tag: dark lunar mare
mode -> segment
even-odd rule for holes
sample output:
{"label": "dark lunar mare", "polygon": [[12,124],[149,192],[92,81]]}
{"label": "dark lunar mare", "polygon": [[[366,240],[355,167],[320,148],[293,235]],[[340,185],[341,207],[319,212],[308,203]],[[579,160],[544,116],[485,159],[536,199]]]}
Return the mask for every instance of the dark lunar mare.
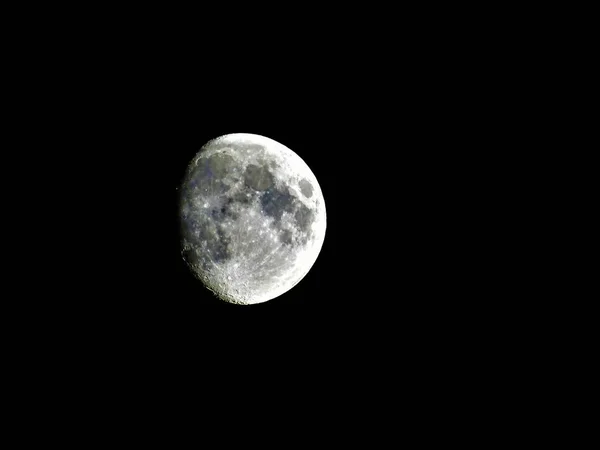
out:
{"label": "dark lunar mare", "polygon": [[[209,266],[210,261],[217,263],[222,263],[230,259],[232,255],[230,245],[231,241],[220,224],[216,224],[214,230],[210,227],[206,218],[199,218],[196,213],[192,216],[182,220],[182,230],[183,236],[190,247],[185,250],[183,254],[184,258],[192,265],[200,265],[206,270]],[[202,254],[204,251],[200,243],[205,242],[206,254]]]}
{"label": "dark lunar mare", "polygon": [[282,230],[280,234],[279,233],[280,239],[280,241],[285,245],[292,245],[293,241],[292,236],[292,232],[288,230]]}
{"label": "dark lunar mare", "polygon": [[[231,241],[222,225],[225,220],[239,220],[239,214],[234,211],[235,204],[239,203],[244,208],[258,199],[263,214],[274,219],[274,227],[278,233],[280,242],[287,247],[307,243],[312,235],[312,224],[314,220],[314,213],[306,206],[286,187],[276,186],[274,175],[264,163],[248,165],[243,173],[244,189],[231,197],[224,195],[231,187],[222,181],[233,164],[232,158],[226,154],[217,152],[209,158],[201,158],[194,169],[190,172],[184,184],[181,198],[182,204],[186,203],[190,206],[189,213],[181,217],[182,234],[190,247],[184,250],[183,256],[189,264],[207,270],[213,262],[219,264],[232,258]],[[223,200],[207,210],[194,210],[191,206],[196,198],[205,196],[207,192]],[[291,230],[284,228],[281,220],[284,212],[290,213],[300,232],[295,239]],[[313,195],[313,186],[304,178],[299,184],[302,195],[308,198]],[[210,253],[202,254],[206,249]],[[205,250],[201,246],[204,241]]]}
{"label": "dark lunar mare", "polygon": [[299,186],[301,191],[304,196],[308,198],[312,197],[313,191],[313,187],[308,180],[304,179],[303,179],[299,182]]}
{"label": "dark lunar mare", "polygon": [[297,226],[305,233],[310,232],[311,228],[314,218],[314,213],[307,207],[298,201],[294,216]]}
{"label": "dark lunar mare", "polygon": [[272,186],[261,195],[260,200],[263,213],[275,220],[274,225],[279,230],[280,241],[284,244],[289,245],[293,245],[292,235],[290,231],[282,228],[281,220],[284,212],[292,213],[296,224],[301,232],[298,243],[302,244],[306,244],[312,236],[312,230],[311,226],[314,220],[314,213],[293,195],[292,195],[288,189],[283,190]]}
{"label": "dark lunar mare", "polygon": [[267,167],[251,164],[247,166],[244,176],[245,180],[245,185],[252,189],[259,191],[264,191],[274,184],[273,183],[274,178],[272,174]]}
{"label": "dark lunar mare", "polygon": [[261,207],[264,214],[275,219],[276,223],[279,223],[282,217],[284,211],[291,213],[293,212],[295,208],[296,198],[290,194],[288,190],[281,190],[273,186],[265,191],[260,198]]}
{"label": "dark lunar mare", "polygon": [[214,221],[219,224],[228,219],[234,221],[239,218],[239,214],[234,211],[233,207],[235,200],[230,197],[223,200],[222,204],[215,206],[212,210],[211,208],[210,214]]}
{"label": "dark lunar mare", "polygon": [[[222,226],[223,221],[227,219],[236,220],[238,215],[230,208],[234,200],[228,199],[220,205],[207,212],[190,209],[188,213],[180,216],[180,227],[182,236],[189,247],[183,251],[183,257],[190,265],[199,266],[205,270],[210,267],[211,261],[215,263],[222,263],[231,258],[232,254],[230,245],[231,241]],[[182,204],[188,203],[191,194],[185,192],[182,199]],[[205,242],[204,251],[201,245]]]}
{"label": "dark lunar mare", "polygon": [[231,164],[232,159],[229,155],[221,154],[216,154],[208,158],[203,158],[199,159],[195,168],[190,172],[186,187],[190,189],[190,194],[203,193],[209,192],[213,194],[225,194],[231,187],[222,181],[223,178],[226,173],[228,164]]}

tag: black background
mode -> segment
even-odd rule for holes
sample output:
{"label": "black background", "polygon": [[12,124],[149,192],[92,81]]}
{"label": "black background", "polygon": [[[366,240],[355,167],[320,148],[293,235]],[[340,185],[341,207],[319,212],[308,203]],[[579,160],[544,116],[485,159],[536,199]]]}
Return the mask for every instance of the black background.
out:
{"label": "black background", "polygon": [[[59,187],[60,211],[54,202],[43,216],[53,237],[42,251],[31,251],[52,272],[40,287],[54,299],[45,301],[38,295],[23,303],[35,334],[29,334],[38,364],[48,373],[48,382],[79,386],[92,395],[154,408],[182,402],[181,413],[194,409],[228,416],[231,405],[266,405],[272,416],[294,404],[310,405],[320,424],[360,409],[359,417],[376,409],[359,405],[410,403],[416,417],[434,403],[446,414],[462,391],[478,385],[495,364],[486,358],[499,343],[492,332],[508,305],[495,302],[503,290],[487,262],[496,237],[485,234],[490,223],[500,219],[483,210],[490,197],[481,187],[494,170],[489,154],[501,141],[486,110],[503,88],[487,76],[496,69],[480,55],[490,50],[473,45],[473,36],[431,24],[429,13],[419,25],[409,26],[410,18],[364,29],[361,22],[318,15],[314,27],[287,30],[288,20],[276,28],[239,24],[253,39],[223,38],[223,20],[205,20],[193,26],[129,16],[122,25],[99,26],[80,39],[89,22],[82,21],[56,41],[35,41],[35,70],[26,72],[35,101],[34,113],[49,123],[39,131],[52,150],[50,176]],[[229,305],[218,300],[188,272],[180,255],[177,217],[178,186],[189,161],[209,139],[237,132],[261,134],[283,143],[303,158],[319,180],[327,208],[327,230],[322,251],[308,275],[289,292],[267,303],[250,306]],[[34,199],[46,195],[38,182]],[[42,255],[54,254],[51,265]]]}
{"label": "black background", "polygon": [[[370,334],[428,330],[441,334],[448,314],[458,314],[447,298],[462,296],[452,288],[465,274],[458,273],[461,262],[460,235],[475,224],[464,220],[464,203],[471,186],[465,185],[464,176],[478,156],[469,148],[479,135],[473,131],[477,105],[465,104],[459,79],[452,80],[450,67],[438,59],[431,63],[423,60],[423,47],[380,53],[377,48],[363,48],[352,41],[334,51],[325,46],[302,52],[301,48],[275,46],[267,52],[262,46],[204,54],[205,46],[178,48],[176,39],[163,48],[158,37],[137,46],[131,39],[106,51],[104,42],[77,46],[63,58],[48,60],[49,67],[69,67],[45,82],[62,87],[54,90],[47,112],[60,118],[51,131],[77,148],[76,153],[64,152],[65,168],[79,183],[70,182],[65,188],[74,203],[69,240],[81,243],[81,257],[69,263],[71,270],[84,271],[82,281],[72,285],[83,298],[91,321],[118,323],[118,333],[130,333],[163,342],[172,351],[190,352],[195,345],[211,348],[214,342],[228,342],[251,353],[272,346],[283,349],[289,342],[324,356],[329,342],[371,342]],[[177,190],[187,164],[205,142],[222,134],[237,132],[262,134],[279,141],[301,155],[318,178],[326,201],[328,225],[323,249],[313,269],[299,285],[276,301],[244,308],[219,302],[189,274],[180,257],[177,224]],[[395,337],[381,341],[374,347],[393,345]],[[336,350],[353,353],[350,343]]]}
{"label": "black background", "polygon": [[[280,60],[277,64],[251,57],[231,62],[167,53],[162,60],[153,54],[140,62],[112,66],[81,81],[82,117],[76,119],[86,145],[85,170],[77,174],[88,188],[77,208],[73,230],[82,235],[80,252],[69,264],[77,276],[64,279],[71,294],[63,305],[61,323],[67,323],[68,338],[82,334],[74,343],[85,356],[99,351],[136,371],[151,370],[162,377],[186,380],[197,376],[221,382],[228,379],[275,385],[298,382],[302,392],[309,380],[368,379],[372,389],[394,383],[394,377],[420,378],[434,375],[440,365],[457,363],[467,348],[477,351],[478,341],[473,339],[494,320],[476,296],[482,280],[475,275],[478,255],[465,245],[464,234],[477,235],[481,217],[472,218],[468,199],[473,195],[461,174],[471,164],[467,141],[477,135],[462,133],[462,107],[428,75],[439,69],[410,63],[376,68],[353,56],[347,61]],[[283,143],[301,156],[319,179],[327,207],[327,232],[320,256],[307,276],[289,292],[265,304],[244,307],[222,303],[191,276],[180,255],[177,216],[178,187],[187,164],[205,142],[222,134],[238,132],[262,134]],[[403,367],[408,373],[400,376],[396,370]]]}

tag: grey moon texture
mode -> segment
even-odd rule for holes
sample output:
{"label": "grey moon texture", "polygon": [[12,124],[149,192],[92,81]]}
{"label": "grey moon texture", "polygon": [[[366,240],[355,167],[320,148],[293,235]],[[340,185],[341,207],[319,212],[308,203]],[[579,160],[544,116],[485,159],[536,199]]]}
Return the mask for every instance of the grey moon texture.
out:
{"label": "grey moon texture", "polygon": [[315,176],[306,163],[289,148],[269,138],[255,134],[238,133],[221,136],[206,143],[188,165],[180,191],[180,215],[182,255],[191,271],[202,283],[223,301],[245,305],[265,302],[286,293],[305,277],[314,264],[323,245],[326,228],[326,212],[323,194]]}

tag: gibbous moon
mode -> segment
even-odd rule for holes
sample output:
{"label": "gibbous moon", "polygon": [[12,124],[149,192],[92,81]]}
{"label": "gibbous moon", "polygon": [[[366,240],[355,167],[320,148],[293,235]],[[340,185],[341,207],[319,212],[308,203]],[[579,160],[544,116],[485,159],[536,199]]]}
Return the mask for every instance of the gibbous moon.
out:
{"label": "gibbous moon", "polygon": [[193,274],[221,299],[231,303],[248,305],[268,301],[289,291],[308,273],[319,255],[324,240],[326,227],[326,211],[322,192],[315,176],[305,162],[289,148],[269,138],[260,135],[240,133],[221,136],[206,143],[189,164],[181,187],[180,212],[182,255]]}

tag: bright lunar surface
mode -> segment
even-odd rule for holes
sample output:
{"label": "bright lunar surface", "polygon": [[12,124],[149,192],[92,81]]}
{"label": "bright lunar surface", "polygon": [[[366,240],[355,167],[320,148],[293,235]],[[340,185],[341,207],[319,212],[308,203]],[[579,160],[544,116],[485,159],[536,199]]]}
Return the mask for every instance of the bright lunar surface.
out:
{"label": "bright lunar surface", "polygon": [[322,192],[316,178],[305,162],[294,151],[271,139],[259,135],[239,133],[221,136],[205,144],[189,164],[181,187],[180,212],[182,239],[182,255],[194,275],[222,300],[238,304],[255,304],[270,300],[287,292],[307,274],[316,260],[323,244],[326,227],[326,211]]}

